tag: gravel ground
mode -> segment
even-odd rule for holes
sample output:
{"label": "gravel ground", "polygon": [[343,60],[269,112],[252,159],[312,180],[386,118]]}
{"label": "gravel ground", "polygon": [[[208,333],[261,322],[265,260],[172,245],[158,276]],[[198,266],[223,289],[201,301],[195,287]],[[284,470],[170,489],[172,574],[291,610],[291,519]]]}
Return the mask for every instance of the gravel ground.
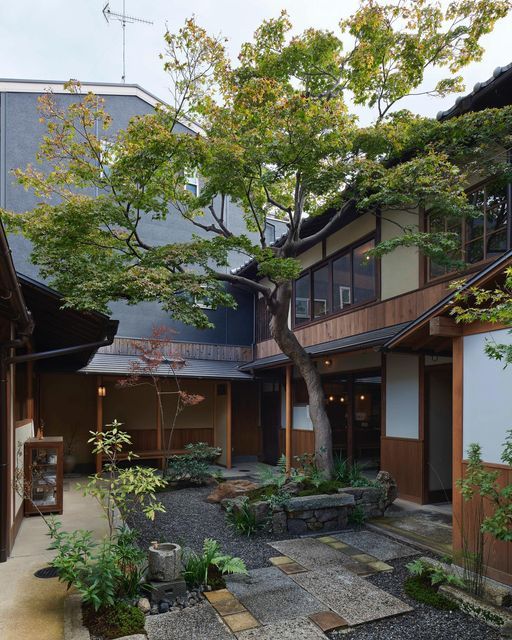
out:
{"label": "gravel ground", "polygon": [[[172,541],[200,552],[204,538],[211,537],[219,541],[224,552],[242,558],[250,569],[269,566],[268,558],[279,554],[267,542],[295,537],[288,534],[279,536],[262,533],[250,538],[236,534],[227,526],[224,513],[217,504],[206,503],[205,499],[211,491],[211,487],[184,489],[162,493],[158,495],[168,511],[164,514],[157,514],[156,521],[152,522],[136,511],[132,514],[129,524],[140,532],[142,546],[148,546],[151,541]],[[409,575],[405,567],[410,557],[389,562],[395,568],[394,572],[377,574],[365,579],[413,606],[415,610],[409,613],[356,627],[348,632],[334,632],[329,635],[331,640],[445,640],[500,640],[500,633],[460,612],[443,612],[410,599],[403,591],[403,582]],[[422,556],[428,554],[421,550]]]}
{"label": "gravel ground", "polygon": [[129,525],[138,530],[141,536],[140,543],[144,548],[152,541],[172,541],[197,551],[201,551],[204,539],[209,537],[215,539],[219,542],[224,553],[242,558],[249,569],[265,567],[269,565],[268,559],[280,554],[266,542],[281,539],[288,539],[295,537],[288,533],[282,536],[271,535],[260,532],[253,537],[242,536],[231,530],[227,525],[224,511],[216,504],[207,503],[205,499],[212,491],[211,486],[202,488],[191,488],[159,493],[158,497],[167,509],[165,514],[157,514],[155,522],[148,521],[143,514],[137,512],[132,514]]}
{"label": "gravel ground", "polygon": [[[412,559],[410,557],[388,562],[396,568],[393,572],[376,574],[365,579],[414,607],[414,611],[392,618],[385,619],[355,628],[348,633],[332,632],[329,636],[331,640],[500,640],[500,634],[496,631],[465,614],[458,611],[451,612],[441,611],[413,600],[406,595],[403,590],[404,581],[410,575],[404,566]],[[431,555],[422,551],[422,555],[426,556]]]}

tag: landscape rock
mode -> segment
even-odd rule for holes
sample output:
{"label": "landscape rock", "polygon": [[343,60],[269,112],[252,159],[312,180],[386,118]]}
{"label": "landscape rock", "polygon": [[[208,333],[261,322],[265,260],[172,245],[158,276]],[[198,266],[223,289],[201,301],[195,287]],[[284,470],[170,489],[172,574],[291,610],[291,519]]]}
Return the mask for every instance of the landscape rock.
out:
{"label": "landscape rock", "polygon": [[376,481],[383,487],[384,497],[384,509],[388,508],[396,499],[398,496],[398,489],[397,484],[395,480],[389,472],[381,470],[376,477]]}
{"label": "landscape rock", "polygon": [[214,503],[219,503],[226,499],[231,499],[247,495],[249,492],[259,488],[259,485],[248,480],[240,479],[238,480],[231,480],[218,484],[212,493],[206,498],[207,502]]}
{"label": "landscape rock", "polygon": [[137,605],[138,609],[142,611],[145,614],[149,613],[151,609],[151,606],[148,598],[140,598],[137,603]]}
{"label": "landscape rock", "polygon": [[354,496],[343,493],[338,493],[336,494],[324,494],[308,496],[296,497],[289,499],[285,504],[285,509],[289,512],[295,512],[314,511],[319,509],[340,507],[348,505],[355,505]]}

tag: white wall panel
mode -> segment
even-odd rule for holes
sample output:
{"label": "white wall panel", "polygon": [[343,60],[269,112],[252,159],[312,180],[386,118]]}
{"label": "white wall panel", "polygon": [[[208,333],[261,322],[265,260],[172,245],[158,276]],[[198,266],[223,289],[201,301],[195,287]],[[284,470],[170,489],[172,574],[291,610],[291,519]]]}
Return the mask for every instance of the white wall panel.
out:
{"label": "white wall panel", "polygon": [[386,361],[386,436],[416,439],[419,437],[419,362],[417,356],[393,354],[388,354]]}
{"label": "white wall panel", "polygon": [[482,446],[482,456],[484,461],[490,463],[501,463],[501,453],[506,431],[512,428],[512,404],[511,400],[512,384],[512,366],[504,369],[503,364],[487,357],[484,351],[486,340],[491,340],[500,343],[512,344],[512,337],[507,330],[500,330],[488,333],[464,336],[463,359],[463,445],[465,458],[470,443],[477,442]]}

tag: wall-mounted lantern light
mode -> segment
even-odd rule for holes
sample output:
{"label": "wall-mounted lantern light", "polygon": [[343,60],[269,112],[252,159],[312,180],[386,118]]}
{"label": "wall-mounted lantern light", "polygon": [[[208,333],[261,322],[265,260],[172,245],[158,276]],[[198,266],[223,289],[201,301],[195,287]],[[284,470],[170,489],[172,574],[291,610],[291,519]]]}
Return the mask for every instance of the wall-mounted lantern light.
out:
{"label": "wall-mounted lantern light", "polygon": [[98,396],[101,397],[106,397],[106,388],[104,385],[100,385],[99,387],[98,385]]}
{"label": "wall-mounted lantern light", "polygon": [[329,358],[325,358],[323,362],[324,365],[327,366],[331,366],[332,364],[332,359]]}

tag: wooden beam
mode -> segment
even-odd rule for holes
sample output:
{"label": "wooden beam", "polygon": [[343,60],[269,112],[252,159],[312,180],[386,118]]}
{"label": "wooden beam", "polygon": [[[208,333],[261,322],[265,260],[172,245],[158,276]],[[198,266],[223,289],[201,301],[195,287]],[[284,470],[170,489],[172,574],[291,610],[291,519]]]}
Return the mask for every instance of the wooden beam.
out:
{"label": "wooden beam", "polygon": [[[99,387],[102,386],[102,377],[97,375],[95,391],[96,395],[96,432],[103,432],[103,397],[99,395]],[[96,456],[96,473],[100,474],[102,471],[102,457],[100,452]]]}
{"label": "wooden beam", "polygon": [[286,368],[285,401],[285,405],[286,409],[285,414],[285,446],[286,468],[286,472],[289,473],[292,465],[292,439],[293,417],[292,388],[293,381],[292,378],[292,365],[288,365]]}
{"label": "wooden beam", "polygon": [[463,499],[459,489],[457,487],[457,481],[463,477],[463,466],[462,462],[463,458],[463,338],[459,337],[453,340],[453,378],[452,451],[452,480],[453,494],[452,498],[453,516],[453,528],[452,541],[454,553],[456,553],[462,549],[462,537]]}
{"label": "wooden beam", "polygon": [[226,468],[231,470],[232,466],[232,389],[231,382],[227,382],[227,396],[226,419]]}
{"label": "wooden beam", "polygon": [[26,374],[27,376],[27,394],[26,415],[25,417],[33,420],[35,416],[34,407],[34,398],[33,375],[33,362],[29,361],[27,364]]}
{"label": "wooden beam", "polygon": [[455,337],[462,335],[462,326],[458,324],[451,318],[440,316],[433,318],[429,321],[429,336]]}

